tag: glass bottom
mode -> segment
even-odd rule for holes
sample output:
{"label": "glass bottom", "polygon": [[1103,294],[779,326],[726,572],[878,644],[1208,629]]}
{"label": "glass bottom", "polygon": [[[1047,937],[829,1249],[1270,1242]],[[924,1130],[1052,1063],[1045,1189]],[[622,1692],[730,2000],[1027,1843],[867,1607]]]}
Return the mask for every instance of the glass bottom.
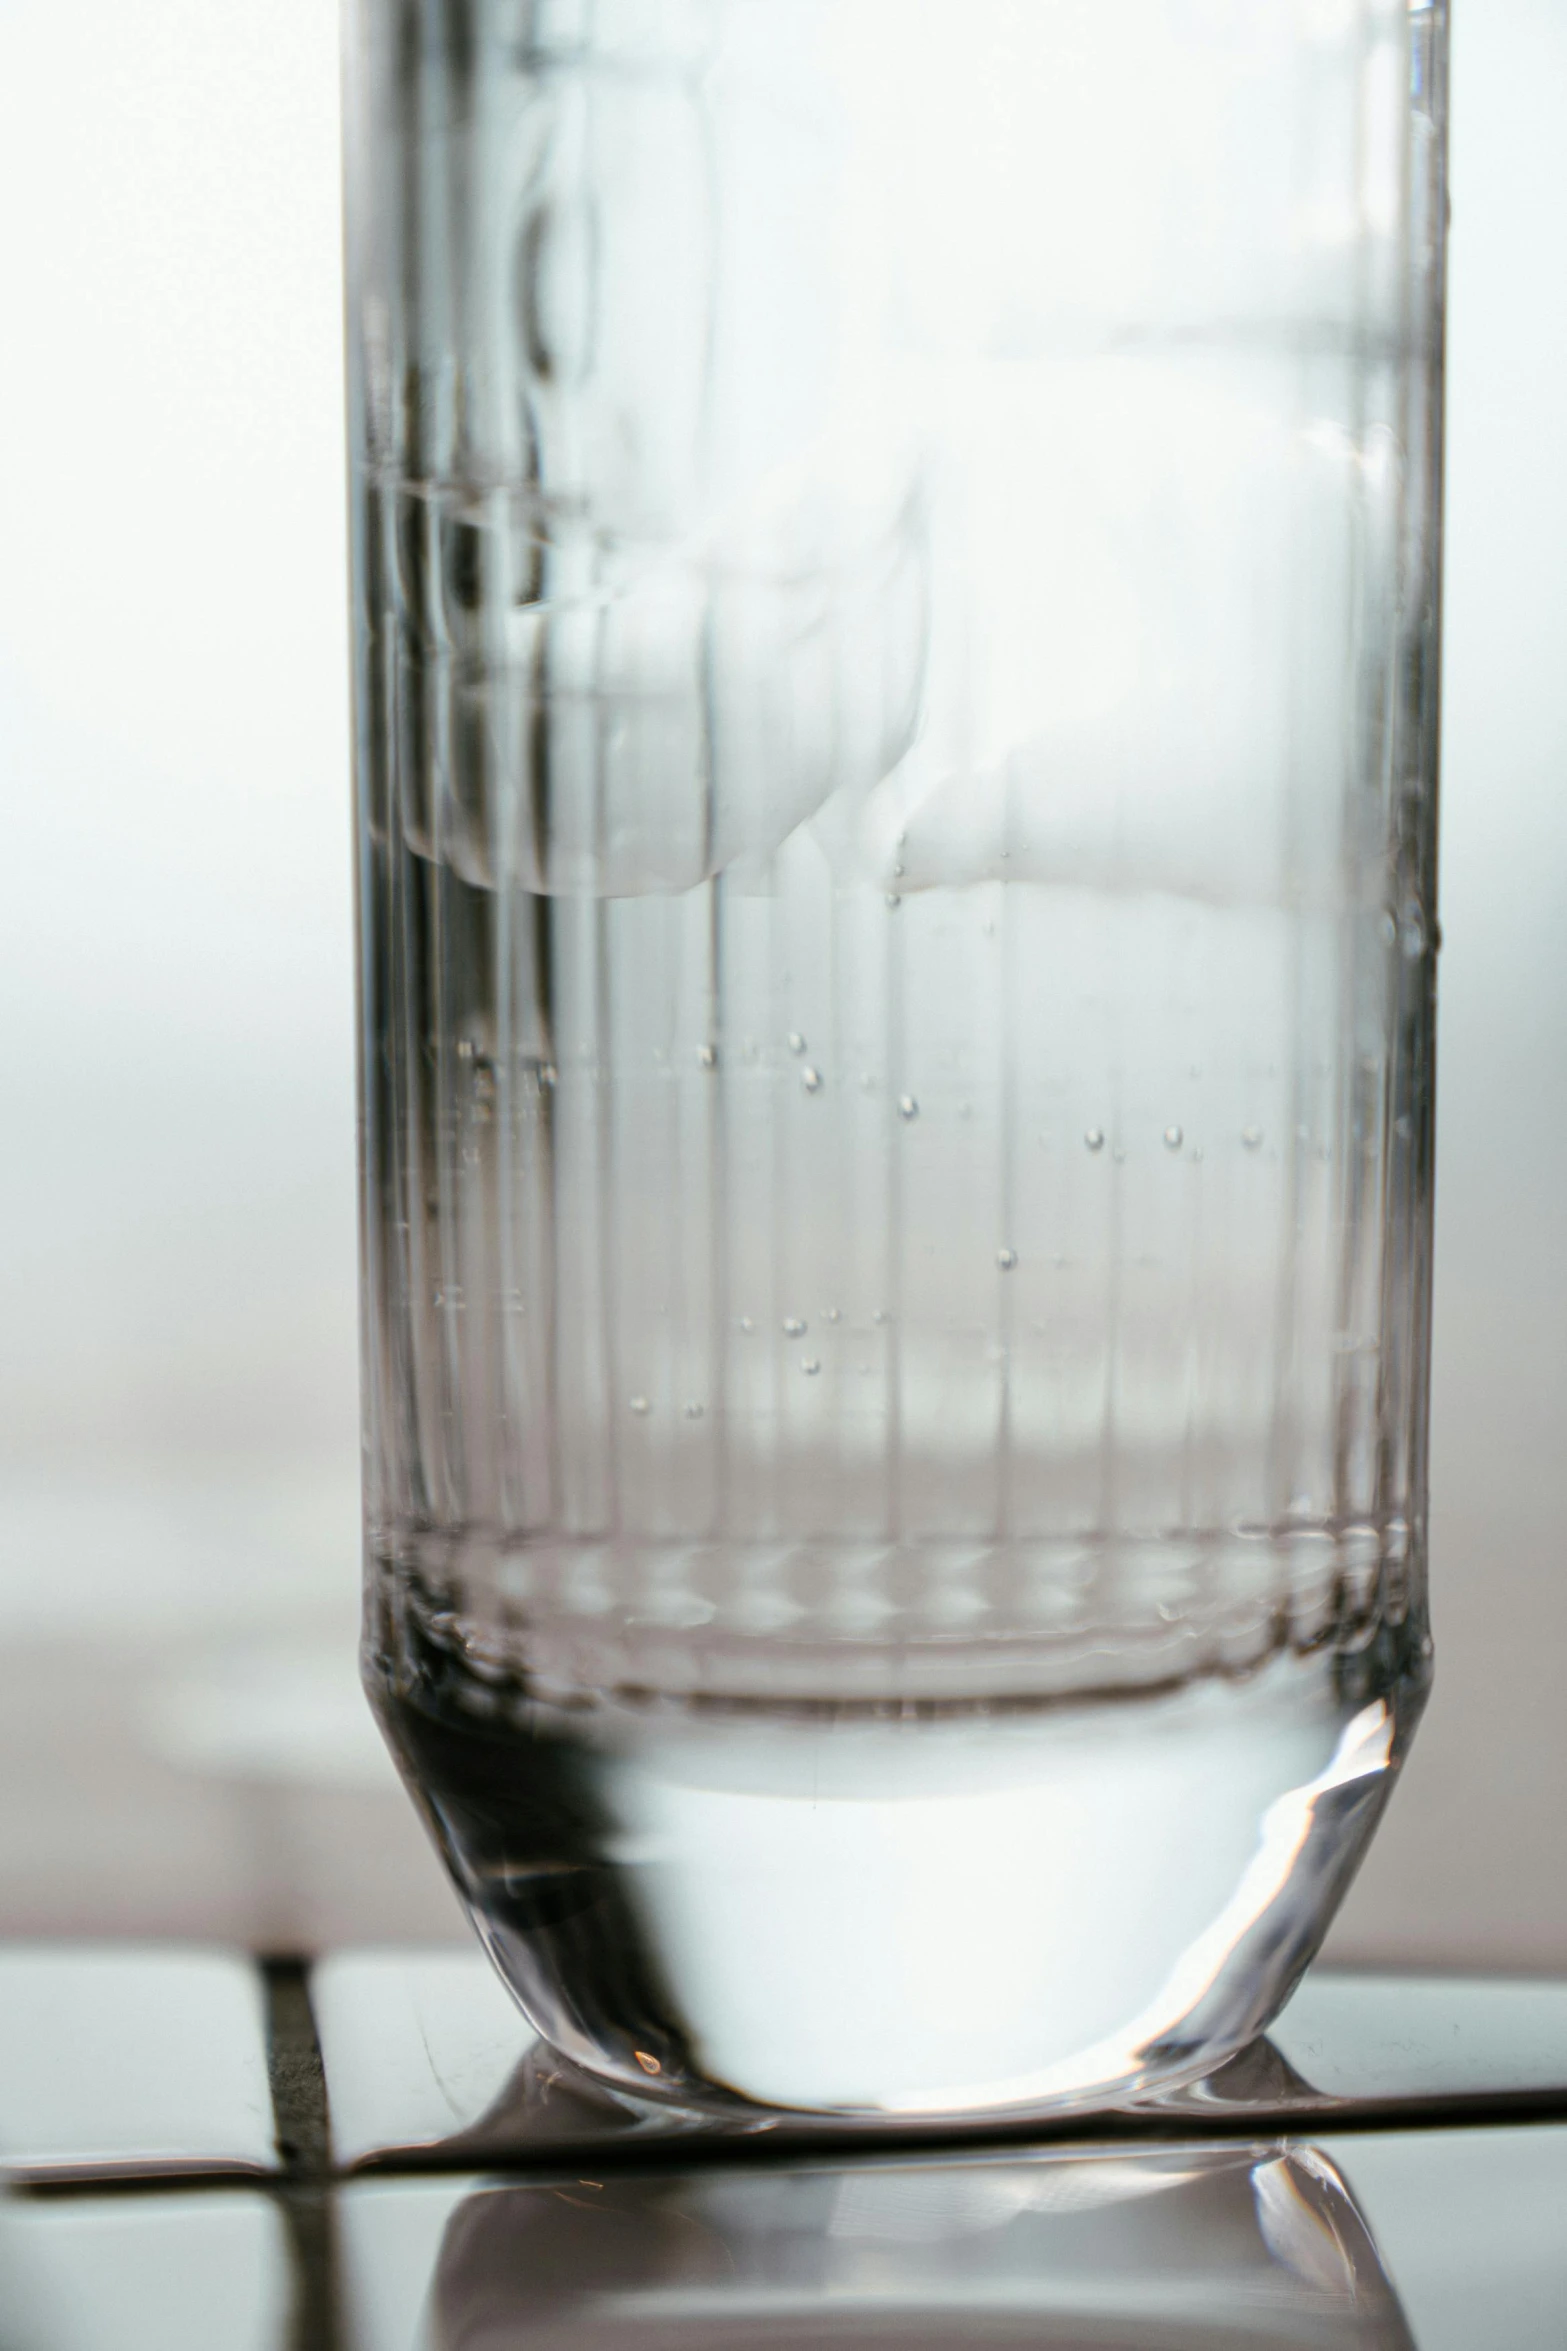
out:
{"label": "glass bottom", "polygon": [[520,1672],[474,1656],[404,1601],[394,1642],[373,1608],[367,1679],[385,1732],[487,1950],[538,2032],[571,2060],[622,2091],[733,2119],[784,2113],[854,2121],[1047,2114],[1117,2104],[1203,2076],[1266,2028],[1314,1953],[1373,1833],[1426,1692],[1425,1651],[1406,1636],[1346,1654],[1282,1652],[1241,1678],[1208,1672],[1174,1688],[1039,1700],[865,1705],[660,1696],[643,1690],[543,1701]]}

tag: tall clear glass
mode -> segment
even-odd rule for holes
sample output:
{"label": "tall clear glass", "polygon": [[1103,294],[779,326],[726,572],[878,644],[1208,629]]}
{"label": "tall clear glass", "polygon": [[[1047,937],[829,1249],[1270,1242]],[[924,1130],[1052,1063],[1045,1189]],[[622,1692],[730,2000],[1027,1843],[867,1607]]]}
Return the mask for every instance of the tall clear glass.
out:
{"label": "tall clear glass", "polygon": [[1377,1821],[1425,1695],[1424,1502],[1432,1077],[1445,11],[1411,0],[439,0],[348,0],[349,237],[363,1054],[368,1687],[485,1944],[543,2035],[612,2084],[738,2116],[977,2114],[1103,2104],[1203,2073],[1264,2026],[1313,1952]]}

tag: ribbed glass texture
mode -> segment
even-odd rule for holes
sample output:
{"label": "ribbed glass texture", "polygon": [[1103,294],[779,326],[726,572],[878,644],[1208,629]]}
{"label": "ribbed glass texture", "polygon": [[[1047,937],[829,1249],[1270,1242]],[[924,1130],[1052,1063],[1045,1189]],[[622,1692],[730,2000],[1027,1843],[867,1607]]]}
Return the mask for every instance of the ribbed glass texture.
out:
{"label": "ribbed glass texture", "polygon": [[[1424,1457],[1431,1124],[1444,42],[1442,9],[1370,0],[422,0],[355,0],[348,19],[350,314],[361,866],[369,1677],[466,1895],[535,2016],[579,2057],[628,2079],[843,2110],[1035,2102],[1171,2072],[1170,2018],[1124,2064],[1070,2067],[1127,2019],[925,2064],[907,2038],[885,2065],[765,2063],[712,1989],[715,1891],[691,1896],[692,1789],[789,1806],[803,1740],[849,1768],[834,1817],[912,1793],[945,1738],[969,1742],[942,1802],[1064,1782],[1051,1743],[1116,1719],[1117,1758],[1146,1747],[1186,1826],[1199,1843],[1244,1781],[1217,1886],[1157,1933],[1139,2017],[1235,1894],[1271,1805],[1353,1781],[1365,1797],[1317,1855],[1203,2052],[1257,2019],[1317,1938],[1372,1822],[1425,1688]],[[563,1958],[536,1893],[599,1872],[610,1908]],[[1059,1902],[1084,1922],[1101,1880],[1058,1864]],[[1020,1779],[998,1724],[1045,1742]],[[639,1956],[600,1982],[590,1944]]]}

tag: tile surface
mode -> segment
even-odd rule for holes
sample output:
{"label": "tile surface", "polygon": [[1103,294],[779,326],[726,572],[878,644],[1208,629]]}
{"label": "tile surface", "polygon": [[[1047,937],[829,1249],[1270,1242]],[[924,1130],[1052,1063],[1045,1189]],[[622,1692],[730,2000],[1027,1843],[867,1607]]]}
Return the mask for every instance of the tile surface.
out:
{"label": "tile surface", "polygon": [[343,2309],[343,2351],[435,2351],[430,2300],[446,2233],[454,2218],[487,2184],[470,2176],[455,2175],[443,2178],[354,2184],[338,2196],[337,2230]]}
{"label": "tile surface", "polygon": [[774,2168],[750,2167],[538,2182],[361,2183],[342,2193],[340,2227],[351,2351],[483,2351],[525,2342],[534,2351],[593,2351],[634,2340],[640,2351],[731,2351],[743,2345],[840,2351],[867,2344],[922,2347],[1113,2344],[1124,2351],[1207,2351],[1219,2339],[1236,2351],[1318,2344],[1339,2351],[1410,2351],[1411,2339],[1372,2242],[1333,2166],[1311,2149],[1214,2145]]}
{"label": "tile surface", "polygon": [[1368,2224],[1420,2351],[1562,2351],[1567,2342],[1567,2128],[1515,2126],[1503,2129],[1361,2134],[1317,2141],[1341,2172]]}
{"label": "tile surface", "polygon": [[88,2196],[53,2199],[0,2198],[0,2337],[8,2351],[285,2351],[292,2300],[290,2263],[281,2216],[267,2196],[219,2190],[202,2194]]}
{"label": "tile surface", "polygon": [[1101,2149],[1087,2155],[863,2164],[520,2183],[470,2178],[353,2184],[339,2198],[348,2351],[585,2351],[634,2339],[642,2351],[767,2343],[775,2351],[857,2344],[1082,2343],[1084,2320],[1117,2312],[1116,2346],[1318,2344],[1326,2351],[1376,2344],[1418,2351],[1560,2351],[1567,2340],[1567,2127],[1360,2134],[1279,2145]]}
{"label": "tile surface", "polygon": [[353,2164],[387,2151],[433,2147],[470,2134],[501,2098],[536,2039],[484,1955],[473,1947],[450,1951],[377,1950],[334,1954],[317,1963],[310,1976],[310,1992],[327,2080],[333,2154],[338,2163]]}
{"label": "tile surface", "polygon": [[[481,1952],[343,1952],[318,1964],[311,1982],[328,2081],[335,2160],[352,2167],[442,2151],[475,2159],[668,2135],[690,2127],[665,2111],[622,2104],[558,2062],[534,2038]],[[1567,2091],[1567,1985],[1323,1973],[1310,1974],[1268,2037],[1206,2083],[1140,2109],[1142,2119],[1165,2114],[1176,2131],[1196,2117],[1245,2127],[1359,2112]]]}
{"label": "tile surface", "polygon": [[[1330,2351],[1567,2351],[1567,2120],[1459,2128],[1465,2103],[1567,2096],[1567,1985],[1319,1973],[1307,1979],[1269,2037],[1179,2102],[1098,2123],[1095,2143],[928,2151],[791,2150],[780,2132],[757,2161],[684,2117],[616,2102],[535,2041],[481,1952],[338,1952],[311,1978],[339,2163],[444,2164],[439,2177],[350,2180],[332,2195],[347,2351],[594,2351],[635,2340],[639,2351],[843,2351],[1114,2342],[1123,2351],[1320,2345]],[[279,2201],[240,2186],[112,2193],[112,2183],[231,2171],[276,2174],[261,1977],[243,1957],[188,1949],[0,1946],[0,2160],[14,2179],[47,2188],[103,2179],[111,2193],[0,2194],[0,2351],[327,2351],[326,2336],[297,2328],[290,2246],[303,2247],[297,2185]],[[305,2201],[320,2216],[311,2305],[321,2319],[329,2242],[318,2188]],[[532,2177],[484,2176],[502,2158],[531,2162]]]}
{"label": "tile surface", "polygon": [[267,2172],[276,2168],[261,1978],[252,1961],[225,1952],[186,1948],[15,1945],[0,1948],[0,2172],[25,2180],[106,2177],[119,2173]]}
{"label": "tile surface", "polygon": [[1357,2102],[1505,2096],[1567,2088],[1567,1982],[1348,1974],[1323,1970],[1309,1974],[1267,2036],[1292,2067],[1318,2091],[1334,2099]]}

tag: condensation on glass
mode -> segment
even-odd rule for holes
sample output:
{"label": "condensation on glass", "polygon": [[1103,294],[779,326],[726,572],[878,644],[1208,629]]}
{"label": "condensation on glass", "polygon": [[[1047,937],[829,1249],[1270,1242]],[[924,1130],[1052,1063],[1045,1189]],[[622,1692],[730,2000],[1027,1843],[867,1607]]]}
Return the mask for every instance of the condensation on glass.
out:
{"label": "condensation on glass", "polygon": [[362,948],[369,1687],[480,1931],[539,2028],[610,2081],[716,2108],[925,2113],[1099,2103],[1201,2072],[1261,2028],[1314,1948],[1378,1817],[1425,1692],[1424,1467],[1431,1144],[1444,11],[1368,0],[353,0],[348,26],[350,315]]}

